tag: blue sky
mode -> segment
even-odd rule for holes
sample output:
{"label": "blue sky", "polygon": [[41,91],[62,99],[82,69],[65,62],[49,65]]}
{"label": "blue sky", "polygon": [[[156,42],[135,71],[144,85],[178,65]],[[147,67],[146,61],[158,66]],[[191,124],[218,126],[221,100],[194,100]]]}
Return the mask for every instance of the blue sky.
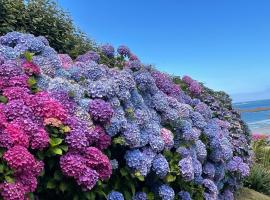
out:
{"label": "blue sky", "polygon": [[248,93],[258,93],[268,90],[266,96],[270,98],[270,77],[270,1],[256,0],[136,0],[78,0],[74,1],[66,0],[58,0],[59,4],[70,13],[76,25],[98,43],[110,43],[116,46],[123,44],[127,45],[144,63],[155,64],[158,69],[177,75],[183,75],[187,74],[216,90],[223,90],[231,94]]}

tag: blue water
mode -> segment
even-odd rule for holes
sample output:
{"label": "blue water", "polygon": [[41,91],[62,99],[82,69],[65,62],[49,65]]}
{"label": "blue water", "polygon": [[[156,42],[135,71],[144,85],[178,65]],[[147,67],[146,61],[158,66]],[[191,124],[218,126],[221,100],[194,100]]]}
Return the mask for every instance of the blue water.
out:
{"label": "blue water", "polygon": [[[265,133],[270,134],[270,109],[269,111],[251,112],[247,112],[241,113],[241,116],[243,120],[247,123],[249,127],[253,132],[260,133]],[[234,108],[243,110],[248,109],[252,109],[264,107],[270,107],[270,99],[268,100],[260,100],[247,102],[235,103],[233,104]]]}

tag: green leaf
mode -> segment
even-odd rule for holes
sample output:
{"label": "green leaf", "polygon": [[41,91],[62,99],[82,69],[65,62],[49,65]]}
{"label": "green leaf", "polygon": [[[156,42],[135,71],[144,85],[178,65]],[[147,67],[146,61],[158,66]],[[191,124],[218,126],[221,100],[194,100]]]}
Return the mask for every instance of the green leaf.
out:
{"label": "green leaf", "polygon": [[0,166],[0,173],[3,173],[4,171],[4,165],[2,163]]}
{"label": "green leaf", "polygon": [[132,196],[134,196],[136,191],[135,188],[134,184],[132,183],[130,183],[130,187],[132,192]]}
{"label": "green leaf", "polygon": [[43,152],[41,151],[39,151],[37,152],[37,156],[40,160],[44,160],[45,157]]}
{"label": "green leaf", "polygon": [[126,168],[121,168],[120,171],[121,175],[124,176],[128,175],[128,170],[127,172]]}
{"label": "green leaf", "polygon": [[63,153],[62,149],[55,147],[51,149],[54,154],[57,155],[62,155]]}
{"label": "green leaf", "polygon": [[73,198],[73,200],[79,200],[79,196],[77,195],[76,194]]}
{"label": "green leaf", "polygon": [[60,180],[62,179],[62,175],[60,171],[58,170],[56,170],[54,174],[54,179],[59,181]]}
{"label": "green leaf", "polygon": [[86,192],[84,193],[86,197],[87,200],[92,200],[96,199],[96,194],[95,193],[91,191],[92,192]]}
{"label": "green leaf", "polygon": [[134,174],[137,179],[138,177],[138,180],[143,181],[145,180],[144,176],[142,176],[140,172],[137,172]]}
{"label": "green leaf", "polygon": [[49,182],[48,180],[47,187],[46,185],[47,189],[54,189],[56,186],[55,181],[54,183],[51,179]]}
{"label": "green leaf", "polygon": [[170,174],[165,177],[165,181],[168,183],[173,182],[176,180],[176,176],[174,176]]}
{"label": "green leaf", "polygon": [[4,177],[7,182],[10,183],[14,183],[14,179],[11,177],[6,175],[5,177]]}
{"label": "green leaf", "polygon": [[31,200],[35,200],[34,194],[32,193],[33,192],[29,193],[29,199]]}
{"label": "green leaf", "polygon": [[58,146],[58,145],[62,143],[63,139],[59,138],[50,138],[50,141],[49,142],[52,147]]}
{"label": "green leaf", "polygon": [[27,80],[29,81],[27,81],[29,86],[31,87],[35,85],[37,83],[35,78],[32,76]]}
{"label": "green leaf", "polygon": [[154,194],[151,192],[147,194],[147,199],[150,200],[154,200]]}
{"label": "green leaf", "polygon": [[0,102],[1,102],[5,104],[9,101],[8,100],[7,97],[6,97],[2,95],[0,95]]}
{"label": "green leaf", "polygon": [[64,183],[66,182],[61,182],[59,186],[60,191],[64,193],[67,189],[68,188],[68,184]]}
{"label": "green leaf", "polygon": [[5,149],[1,148],[0,148],[0,157],[2,157],[5,151]]}
{"label": "green leaf", "polygon": [[61,131],[62,129],[64,133],[67,133],[71,131],[69,130],[71,130],[69,126],[63,126],[62,128],[61,126]]}
{"label": "green leaf", "polygon": [[103,192],[105,191],[99,190],[96,192],[101,196],[105,198],[108,196]]}
{"label": "green leaf", "polygon": [[60,145],[59,148],[60,148],[65,152],[69,151],[68,150],[68,146],[66,145]]}
{"label": "green leaf", "polygon": [[69,91],[68,94],[68,95],[70,98],[74,98],[75,97],[75,93],[73,91]]}
{"label": "green leaf", "polygon": [[132,198],[131,194],[127,191],[124,191],[124,195],[125,199],[132,199]]}
{"label": "green leaf", "polygon": [[34,55],[35,54],[28,51],[27,50],[24,54],[25,59],[30,62],[31,61],[32,61]]}
{"label": "green leaf", "polygon": [[125,141],[123,137],[117,137],[113,139],[113,144],[117,144],[124,145],[125,143]]}

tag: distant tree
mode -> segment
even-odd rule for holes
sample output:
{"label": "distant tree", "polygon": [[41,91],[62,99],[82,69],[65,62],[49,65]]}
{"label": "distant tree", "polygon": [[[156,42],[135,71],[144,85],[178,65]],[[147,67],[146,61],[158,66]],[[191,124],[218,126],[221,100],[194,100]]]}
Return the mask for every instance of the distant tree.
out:
{"label": "distant tree", "polygon": [[82,32],[75,26],[69,14],[61,8],[59,6],[54,0],[0,0],[0,35],[6,34],[8,32],[13,31],[17,31],[29,33],[33,34],[37,36],[41,35],[46,37],[49,41],[51,46],[56,49],[60,53],[66,53],[70,54],[73,58],[90,50],[94,48],[95,44]]}

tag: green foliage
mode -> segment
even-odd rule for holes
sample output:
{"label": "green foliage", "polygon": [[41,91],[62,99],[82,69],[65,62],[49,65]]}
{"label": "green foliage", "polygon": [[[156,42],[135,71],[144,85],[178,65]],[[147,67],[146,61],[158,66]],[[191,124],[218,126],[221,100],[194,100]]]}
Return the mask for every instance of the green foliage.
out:
{"label": "green foliage", "polygon": [[27,50],[24,54],[25,59],[30,62],[31,61],[32,61],[34,55],[35,54],[28,51]]}
{"label": "green foliage", "polygon": [[6,104],[8,101],[7,97],[6,97],[2,95],[0,95],[0,103],[2,103]]}
{"label": "green foliage", "polygon": [[14,181],[13,173],[14,173],[12,169],[10,169],[6,162],[2,159],[4,150],[3,148],[0,148],[0,164],[1,162],[0,167],[0,180],[1,182],[5,181],[9,183],[13,183]]}
{"label": "green foliage", "polygon": [[29,87],[32,93],[36,93],[40,91],[37,85],[36,77],[35,76],[31,76],[27,81]]}
{"label": "green foliage", "polygon": [[11,31],[16,31],[30,33],[34,34],[36,37],[41,35],[46,37],[50,43],[50,46],[57,50],[60,53],[67,53],[73,57],[73,58],[79,55],[84,53],[89,50],[94,48],[95,45],[93,43],[86,35],[76,28],[69,14],[61,9],[55,2],[54,0],[29,0],[25,1],[21,0],[0,0],[0,35],[6,34]]}
{"label": "green foliage", "polygon": [[245,186],[267,195],[270,195],[270,171],[263,166],[259,164],[255,164],[252,169],[251,168],[250,174],[246,179],[244,184]]}
{"label": "green foliage", "polygon": [[253,141],[252,147],[255,155],[256,161],[257,163],[261,164],[265,167],[269,169],[270,169],[270,147],[268,143],[265,139],[261,139],[259,140]]}

